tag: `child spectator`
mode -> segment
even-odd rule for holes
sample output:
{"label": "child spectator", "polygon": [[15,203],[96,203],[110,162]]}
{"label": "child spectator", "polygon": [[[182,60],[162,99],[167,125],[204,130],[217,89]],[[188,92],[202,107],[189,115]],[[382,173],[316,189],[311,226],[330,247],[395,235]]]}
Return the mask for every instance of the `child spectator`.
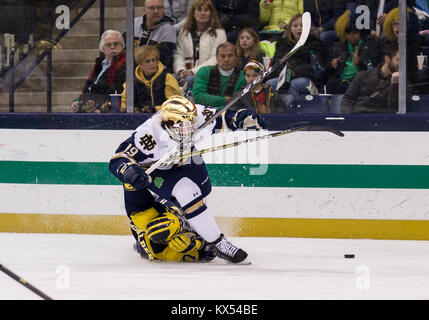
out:
{"label": "child spectator", "polygon": [[218,45],[226,41],[226,34],[219,21],[215,8],[210,0],[195,0],[192,6],[185,24],[179,33],[177,41],[177,47],[174,53],[174,57],[173,68],[180,85],[183,86],[186,82],[188,88],[192,88],[195,75],[200,68],[204,66],[211,66],[216,65],[216,49]]}
{"label": "child spectator", "polygon": [[[315,72],[323,71],[325,58],[323,45],[318,38],[310,36],[307,41],[287,62],[288,69],[290,70],[290,77],[288,87],[285,85],[279,89],[281,93],[286,93],[284,97],[287,107],[302,93],[305,92],[312,94],[318,94],[318,90],[315,84],[321,85],[322,79],[316,79]],[[276,51],[273,59],[273,63],[277,62],[293,48],[301,37],[302,29],[302,15],[298,14],[292,18],[282,38],[276,43]],[[273,79],[267,82],[277,87],[277,79]]]}
{"label": "child spectator", "polygon": [[243,28],[239,33],[237,39],[236,48],[237,52],[238,66],[242,68],[246,65],[249,60],[256,60],[262,62],[263,60],[264,54],[261,49],[259,43],[259,38],[257,33],[251,28]]}
{"label": "child spectator", "polygon": [[[134,81],[134,113],[154,113],[159,110],[163,102],[173,95],[179,95],[181,94],[178,82],[173,75],[167,72],[165,67],[160,61],[160,54],[158,50],[155,46],[145,46],[138,48],[135,54],[135,59],[137,66],[135,70]],[[126,83],[123,84],[124,88],[121,99],[121,112],[126,112]]]}
{"label": "child spectator", "polygon": [[[238,110],[243,107],[258,113],[285,113],[285,106],[284,102],[280,96],[272,86],[261,82],[257,84],[232,107]],[[258,78],[265,70],[263,64],[255,60],[251,60],[245,65],[244,70],[245,77],[247,84],[248,84]]]}

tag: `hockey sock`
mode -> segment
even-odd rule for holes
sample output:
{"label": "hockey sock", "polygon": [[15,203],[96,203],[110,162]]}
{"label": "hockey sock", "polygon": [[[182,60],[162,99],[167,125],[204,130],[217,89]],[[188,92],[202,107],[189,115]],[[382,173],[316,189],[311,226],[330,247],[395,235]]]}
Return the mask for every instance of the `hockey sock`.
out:
{"label": "hockey sock", "polygon": [[[219,238],[221,233],[219,228],[214,218],[207,207],[204,204],[202,207],[191,213],[192,218],[188,218],[188,222],[199,235],[204,239],[209,242],[213,242]],[[200,211],[199,213],[195,215],[195,211]]]}

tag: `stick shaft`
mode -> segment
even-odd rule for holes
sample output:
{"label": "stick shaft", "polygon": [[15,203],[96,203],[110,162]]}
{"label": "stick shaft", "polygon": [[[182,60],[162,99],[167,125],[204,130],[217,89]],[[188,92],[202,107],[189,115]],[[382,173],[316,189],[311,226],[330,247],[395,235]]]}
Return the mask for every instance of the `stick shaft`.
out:
{"label": "stick shaft", "polygon": [[22,278],[7,268],[0,264],[0,270],[2,271],[13,279],[15,280],[27,288],[31,291],[39,296],[45,300],[53,300],[53,299],[44,293],[39,290]]}
{"label": "stick shaft", "polygon": [[[280,131],[240,141],[236,141],[226,144],[212,147],[187,153],[182,155],[176,156],[171,157],[170,160],[175,160],[186,159],[191,157],[200,155],[212,152],[226,149],[238,146],[249,143],[263,140],[284,135],[294,133],[300,131],[325,131],[330,132],[337,135],[341,137],[345,135],[342,132],[332,127],[328,126],[320,126],[308,124],[309,125],[304,125],[290,128],[285,130]],[[156,162],[151,162],[142,166],[149,166]]]}

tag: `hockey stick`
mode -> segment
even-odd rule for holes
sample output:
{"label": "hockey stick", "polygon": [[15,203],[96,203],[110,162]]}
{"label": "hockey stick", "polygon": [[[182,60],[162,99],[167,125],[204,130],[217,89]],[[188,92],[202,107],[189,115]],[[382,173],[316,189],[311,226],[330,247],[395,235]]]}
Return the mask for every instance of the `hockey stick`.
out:
{"label": "hockey stick", "polygon": [[[187,153],[182,155],[174,156],[169,159],[171,161],[180,160],[184,160],[191,157],[200,155],[216,151],[230,148],[253,142],[259,141],[271,138],[293,133],[300,131],[323,131],[330,132],[338,136],[343,137],[344,135],[341,131],[337,129],[330,126],[314,125],[309,124],[291,128],[277,132],[261,136],[240,141],[236,141],[231,143],[200,150],[195,151]],[[149,166],[156,162],[145,164],[142,166]]]}
{"label": "hockey stick", "polygon": [[53,299],[42,292],[38,289],[36,288],[25,280],[20,277],[7,268],[0,264],[0,270],[2,271],[15,280],[36,294],[45,300],[53,300]]}
{"label": "hockey stick", "polygon": [[305,44],[309,35],[311,27],[311,16],[309,12],[305,12],[302,16],[302,30],[301,37],[293,48],[275,64],[267,70],[256,79],[244,87],[241,91],[237,92],[227,104],[204,122],[202,125],[195,130],[192,136],[186,139],[168,152],[153,164],[145,172],[149,175],[161,165],[167,161],[180,150],[181,146],[185,145],[192,141],[193,137],[194,137],[217,118],[230,108],[241,98],[246,94],[257,84],[263,80],[274,71],[282,66],[291,56],[297,52],[297,50]]}

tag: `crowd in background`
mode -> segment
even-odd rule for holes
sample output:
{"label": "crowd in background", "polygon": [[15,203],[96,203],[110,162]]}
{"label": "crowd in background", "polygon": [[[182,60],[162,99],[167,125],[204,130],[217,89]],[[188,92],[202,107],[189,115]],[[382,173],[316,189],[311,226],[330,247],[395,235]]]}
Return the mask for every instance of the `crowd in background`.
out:
{"label": "crowd in background", "polygon": [[[398,0],[214,0],[146,0],[144,5],[145,15],[134,18],[134,113],[155,113],[164,100],[173,95],[184,95],[196,103],[222,108],[236,92],[255,79],[271,65],[275,64],[294,47],[302,33],[302,12],[309,12],[313,21],[308,41],[287,62],[287,69],[281,68],[255,87],[236,103],[233,107],[252,109],[259,113],[288,113],[288,109],[302,94],[317,95],[337,95],[342,98],[337,102],[336,111],[344,113],[396,113],[398,108],[399,46],[399,15]],[[126,112],[126,87],[124,31],[107,30],[100,40],[100,50],[103,54],[97,61],[83,88],[82,95],[72,103],[72,112],[113,112],[109,94],[123,94],[117,111]],[[429,0],[407,0],[407,69],[408,93],[424,93],[428,90],[427,62],[421,62],[418,57],[429,44]]]}

